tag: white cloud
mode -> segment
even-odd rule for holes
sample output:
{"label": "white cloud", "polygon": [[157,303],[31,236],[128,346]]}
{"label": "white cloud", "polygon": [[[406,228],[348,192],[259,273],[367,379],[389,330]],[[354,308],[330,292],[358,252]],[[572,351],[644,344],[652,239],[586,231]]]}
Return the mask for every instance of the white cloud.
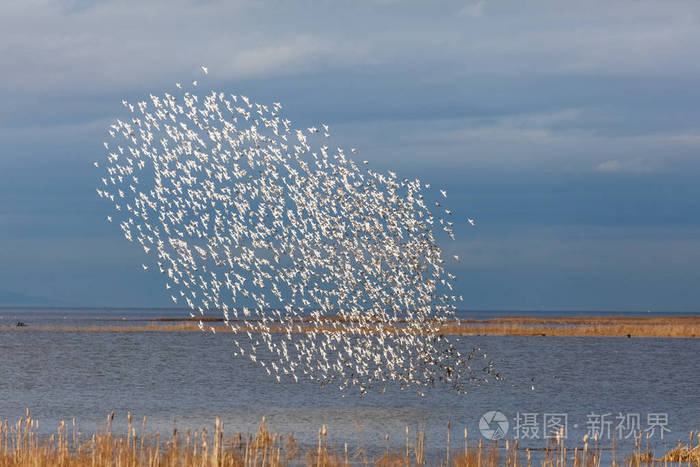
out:
{"label": "white cloud", "polygon": [[607,160],[596,165],[595,170],[599,172],[616,173],[648,173],[657,171],[660,167],[660,160],[652,161],[642,158],[633,158],[624,160],[617,159]]}
{"label": "white cloud", "polygon": [[474,18],[478,18],[482,16],[484,12],[485,2],[484,0],[480,0],[476,2],[468,4],[458,11],[457,16],[469,16]]}
{"label": "white cloud", "polygon": [[214,76],[255,76],[277,74],[286,75],[313,71],[323,67],[332,67],[342,61],[346,64],[362,60],[362,51],[359,47],[355,47],[339,44],[322,37],[318,37],[308,34],[304,34],[278,40],[277,42],[244,49],[232,52],[231,58],[221,63],[217,63],[217,68],[213,69]]}

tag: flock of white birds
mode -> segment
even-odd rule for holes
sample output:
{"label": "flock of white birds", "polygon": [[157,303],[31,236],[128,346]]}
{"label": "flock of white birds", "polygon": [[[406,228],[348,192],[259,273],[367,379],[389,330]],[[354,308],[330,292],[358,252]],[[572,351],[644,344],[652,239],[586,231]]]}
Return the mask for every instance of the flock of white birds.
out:
{"label": "flock of white birds", "polygon": [[[109,126],[106,163],[94,165],[105,168],[96,193],[114,204],[107,221],[117,223],[128,241],[137,243],[154,261],[142,269],[157,268],[174,305],[188,307],[193,318],[218,313],[233,332],[234,354],[249,358],[278,380],[307,378],[345,390],[354,387],[363,392],[393,382],[422,394],[425,387],[444,383],[461,392],[492,377],[493,365],[477,347],[463,354],[440,332],[440,326],[455,318],[456,303],[463,298],[453,291],[455,276],[448,271],[435,237],[438,233],[454,239],[452,212],[441,205],[447,197],[445,190],[429,202],[430,185],[370,169],[367,161],[355,162],[355,151],[329,147],[330,134],[328,125],[298,129],[281,114],[282,106],[276,102],[269,105],[257,104],[245,96],[212,91],[200,96],[177,83],[178,95],[166,93],[133,104],[124,100],[128,115]],[[200,328],[215,332],[215,328],[199,321]]]}

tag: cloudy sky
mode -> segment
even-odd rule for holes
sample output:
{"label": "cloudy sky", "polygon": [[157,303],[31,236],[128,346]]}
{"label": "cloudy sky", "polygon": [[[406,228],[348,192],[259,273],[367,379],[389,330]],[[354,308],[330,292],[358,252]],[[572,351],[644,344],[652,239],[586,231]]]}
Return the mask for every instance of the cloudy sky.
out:
{"label": "cloudy sky", "polygon": [[200,76],[199,65],[209,65],[208,86],[250,96],[259,102],[281,101],[297,126],[328,122],[338,145],[357,147],[376,169],[389,169],[447,188],[452,207],[477,219],[477,227],[460,226],[457,242],[443,246],[464,259],[454,267],[466,308],[536,310],[698,310],[700,292],[700,3],[693,1],[476,1],[472,2],[284,0],[232,1],[68,1],[8,0],[0,6],[0,305],[121,306],[168,306],[160,277],[140,269],[144,254],[121,237],[114,225],[105,223],[106,205],[96,197],[97,175],[91,161],[102,159],[107,124],[122,113],[121,98],[138,99]]}

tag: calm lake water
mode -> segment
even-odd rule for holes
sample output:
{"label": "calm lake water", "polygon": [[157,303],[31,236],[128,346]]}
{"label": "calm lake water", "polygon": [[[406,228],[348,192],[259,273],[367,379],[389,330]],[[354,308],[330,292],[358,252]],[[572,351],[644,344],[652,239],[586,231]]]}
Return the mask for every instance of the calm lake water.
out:
{"label": "calm lake water", "polygon": [[[603,426],[603,445],[610,446],[617,426],[622,438],[638,425],[643,430],[656,426],[648,442],[659,456],[665,445],[674,446],[678,439],[687,440],[690,430],[700,430],[700,340],[694,339],[480,336],[460,339],[465,351],[479,345],[493,360],[506,382],[474,388],[468,395],[457,395],[444,388],[429,390],[424,397],[389,386],[384,394],[372,393],[364,397],[351,393],[344,397],[336,390],[309,382],[278,383],[250,361],[232,356],[231,335],[190,332],[105,333],[32,331],[30,326],[21,331],[0,331],[0,419],[17,420],[30,407],[43,432],[53,432],[61,419],[76,418],[83,433],[104,427],[108,412],[116,411],[115,429],[123,429],[128,411],[139,420],[147,414],[149,428],[167,433],[174,429],[211,427],[215,416],[223,419],[228,432],[255,432],[263,415],[276,433],[292,433],[303,442],[314,443],[319,426],[327,424],[330,442],[341,446],[348,441],[351,451],[363,445],[371,452],[381,452],[388,432],[392,446],[404,447],[406,424],[412,429],[425,425],[430,455],[437,456],[444,451],[448,420],[451,424],[453,444],[462,445],[464,427],[468,428],[472,444],[481,438],[479,419],[488,411],[500,411],[508,422],[507,439],[529,434],[533,439],[520,439],[521,446],[544,447],[544,421],[566,420],[569,446],[579,445],[584,434],[594,426]],[[20,318],[28,324],[51,317],[64,320],[51,312],[0,310],[6,323]],[[617,442],[622,452],[633,449],[631,438]],[[65,311],[68,320],[89,318]],[[160,309],[153,316],[164,316]]]}

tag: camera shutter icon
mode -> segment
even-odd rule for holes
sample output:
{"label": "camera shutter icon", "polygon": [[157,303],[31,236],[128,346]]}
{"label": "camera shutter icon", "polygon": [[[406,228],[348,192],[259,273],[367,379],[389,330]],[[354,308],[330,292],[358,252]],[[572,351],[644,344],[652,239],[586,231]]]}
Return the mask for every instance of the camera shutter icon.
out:
{"label": "camera shutter icon", "polygon": [[501,411],[488,411],[482,415],[479,421],[479,428],[483,437],[490,440],[497,440],[505,437],[509,428],[509,423],[507,417]]}

